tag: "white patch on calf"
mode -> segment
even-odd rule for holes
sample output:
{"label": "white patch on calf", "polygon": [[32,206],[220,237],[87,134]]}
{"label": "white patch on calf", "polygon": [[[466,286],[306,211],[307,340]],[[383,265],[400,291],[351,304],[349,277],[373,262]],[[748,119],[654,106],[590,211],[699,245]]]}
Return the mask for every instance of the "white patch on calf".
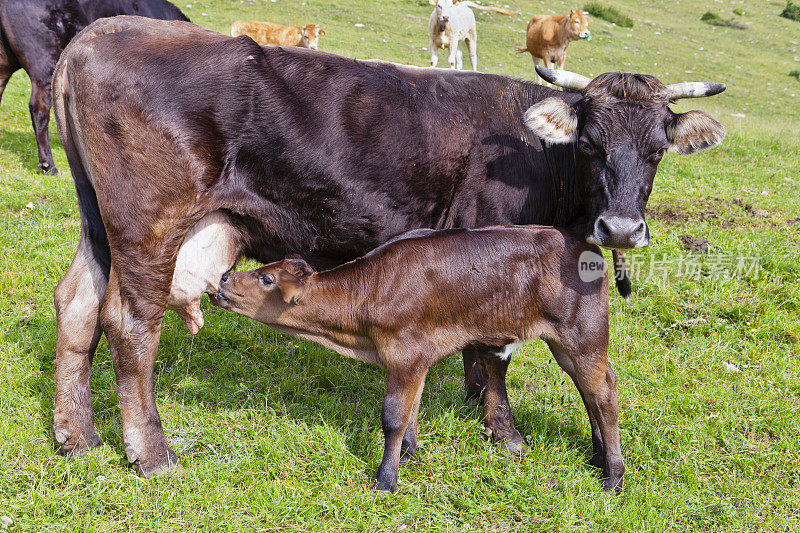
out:
{"label": "white patch on calf", "polygon": [[516,349],[524,344],[524,342],[519,342],[517,343],[513,343],[506,345],[503,349],[499,351],[494,353],[494,355],[505,361],[508,360],[513,353]]}
{"label": "white patch on calf", "polygon": [[187,235],[178,253],[168,304],[168,308],[177,311],[192,333],[196,333],[203,324],[203,316],[199,306],[199,300],[203,293],[217,290],[220,277],[232,267],[238,256],[240,249],[236,230],[222,212],[216,211],[207,215],[197,223]]}
{"label": "white patch on calf", "polygon": [[578,117],[574,109],[564,101],[555,97],[550,97],[530,107],[524,114],[524,122],[527,127],[542,139],[552,144],[567,144],[575,141],[577,136]]}

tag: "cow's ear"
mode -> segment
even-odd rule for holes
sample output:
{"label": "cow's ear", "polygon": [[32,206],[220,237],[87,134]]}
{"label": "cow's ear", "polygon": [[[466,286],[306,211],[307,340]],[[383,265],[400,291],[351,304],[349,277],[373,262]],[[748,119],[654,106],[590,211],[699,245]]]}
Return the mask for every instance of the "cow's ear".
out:
{"label": "cow's ear", "polygon": [[319,28],[318,33],[318,35],[325,35],[326,33],[324,28]]}
{"label": "cow's ear", "polygon": [[278,286],[281,292],[284,301],[289,304],[296,304],[302,299],[305,287],[303,282],[286,270],[280,269],[277,274]]}
{"label": "cow's ear", "polygon": [[552,144],[564,144],[574,142],[577,137],[578,118],[577,113],[567,102],[556,97],[549,97],[532,106],[525,112],[524,119],[525,125],[539,137]]}
{"label": "cow's ear", "polygon": [[704,149],[719,145],[725,137],[726,132],[724,126],[710,115],[702,111],[693,110],[682,114],[672,113],[666,128],[667,138],[670,144],[670,150],[683,155],[688,155]]}

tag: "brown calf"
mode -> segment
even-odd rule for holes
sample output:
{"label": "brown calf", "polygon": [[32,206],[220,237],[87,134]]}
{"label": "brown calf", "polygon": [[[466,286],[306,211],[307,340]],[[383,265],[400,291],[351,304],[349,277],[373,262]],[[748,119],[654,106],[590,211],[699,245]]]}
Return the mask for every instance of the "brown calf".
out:
{"label": "brown calf", "polygon": [[301,27],[292,25],[288,26],[269,22],[251,21],[234,21],[231,27],[231,36],[235,37],[243,35],[247,35],[261,45],[296,46],[318,50],[318,41],[320,36],[325,34],[325,30],[314,24],[309,24]]}
{"label": "brown calf", "polygon": [[[608,279],[600,250],[579,236],[558,229],[535,226],[496,226],[479,229],[417,230],[405,234],[358,259],[331,270],[315,272],[301,259],[285,259],[251,271],[225,274],[212,298],[213,303],[264,323],[277,330],[315,341],[344,355],[380,366],[387,370],[387,390],[381,414],[386,446],[373,488],[380,490],[396,490],[399,462],[411,458],[416,450],[416,427],[421,394],[427,371],[437,362],[467,347],[487,347],[497,358],[508,359],[516,347],[530,338],[545,339],[558,364],[574,381],[588,410],[593,442],[592,464],[604,469],[603,487],[620,490],[624,468],[620,447],[615,374],[606,360],[609,335]],[[485,401],[511,418],[496,390],[505,392],[504,375],[489,375]]]}
{"label": "brown calf", "polygon": [[536,66],[543,60],[545,68],[552,68],[563,69],[566,58],[566,48],[571,41],[582,39],[591,40],[591,34],[588,29],[589,17],[579,9],[574,9],[567,15],[550,16],[546,15],[535,15],[528,24],[527,29],[526,47],[517,49],[518,53],[529,52]]}

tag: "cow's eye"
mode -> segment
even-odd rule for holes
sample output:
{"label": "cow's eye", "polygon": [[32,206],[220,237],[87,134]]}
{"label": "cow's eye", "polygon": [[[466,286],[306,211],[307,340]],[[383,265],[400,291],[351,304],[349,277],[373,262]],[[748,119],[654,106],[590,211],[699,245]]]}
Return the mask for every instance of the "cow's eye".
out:
{"label": "cow's eye", "polygon": [[662,159],[665,154],[666,150],[666,148],[662,148],[650,155],[648,159],[653,162],[658,162]]}
{"label": "cow's eye", "polygon": [[259,278],[262,284],[266,286],[271,286],[274,282],[273,278],[269,275],[264,275]]}
{"label": "cow's eye", "polygon": [[597,148],[591,143],[587,141],[579,141],[579,150],[585,155],[590,156],[594,156],[598,154]]}

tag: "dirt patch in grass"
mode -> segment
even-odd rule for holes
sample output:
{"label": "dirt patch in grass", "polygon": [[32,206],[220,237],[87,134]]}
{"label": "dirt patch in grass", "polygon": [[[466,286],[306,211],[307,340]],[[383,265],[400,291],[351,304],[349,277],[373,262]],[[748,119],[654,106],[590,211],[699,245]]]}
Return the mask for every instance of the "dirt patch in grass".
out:
{"label": "dirt patch in grass", "polygon": [[708,221],[720,227],[727,229],[742,227],[774,228],[800,225],[800,219],[783,219],[779,213],[757,207],[741,198],[728,199],[716,197],[705,197],[691,204],[664,202],[651,203],[647,208],[646,212],[647,216],[661,221],[668,225],[676,225],[690,221],[697,222]]}

